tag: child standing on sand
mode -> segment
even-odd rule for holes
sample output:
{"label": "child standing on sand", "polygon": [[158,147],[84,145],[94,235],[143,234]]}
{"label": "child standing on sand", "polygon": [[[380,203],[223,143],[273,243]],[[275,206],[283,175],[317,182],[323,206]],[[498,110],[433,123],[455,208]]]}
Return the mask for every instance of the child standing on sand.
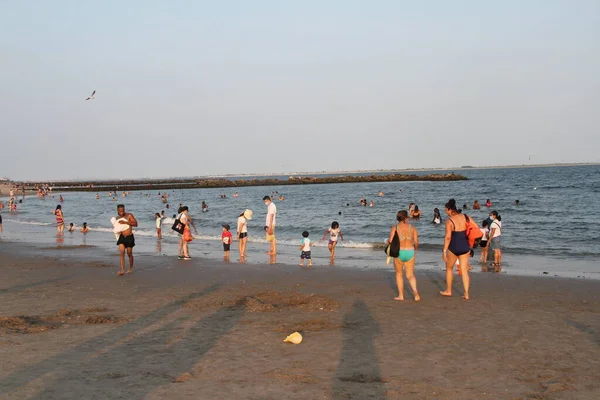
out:
{"label": "child standing on sand", "polygon": [[310,244],[311,246],[311,242],[308,236],[309,236],[309,232],[305,230],[302,234],[303,238],[301,242],[301,247],[300,245],[301,253],[301,261],[300,266],[304,267],[304,260],[308,260],[308,267],[312,267],[311,249]]}
{"label": "child standing on sand", "polygon": [[225,260],[229,260],[230,254],[230,247],[232,240],[232,235],[230,231],[230,225],[226,224],[223,224],[222,227],[223,228],[222,233],[222,239],[224,254],[224,258]]}
{"label": "child standing on sand", "polygon": [[338,235],[341,240],[343,240],[343,236],[339,228],[339,224],[337,221],[333,221],[330,228],[328,228],[325,232],[322,240],[324,240],[329,232],[329,239],[328,248],[331,254],[331,259],[335,259],[335,248],[337,245],[338,239]]}

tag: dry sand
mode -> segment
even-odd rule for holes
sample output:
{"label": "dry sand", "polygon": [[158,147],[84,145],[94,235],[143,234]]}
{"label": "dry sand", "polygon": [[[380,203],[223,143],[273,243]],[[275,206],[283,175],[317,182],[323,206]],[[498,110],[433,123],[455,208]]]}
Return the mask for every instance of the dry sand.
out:
{"label": "dry sand", "polygon": [[[0,286],[0,397],[8,399],[480,399],[600,399],[600,281],[505,276],[473,273],[471,302],[460,300],[461,282],[455,282],[455,298],[443,298],[436,294],[443,285],[443,272],[424,272],[417,275],[422,303],[394,301],[394,274],[388,270],[361,271],[318,266],[310,270],[292,266],[219,264],[198,259],[188,262],[161,257],[139,257],[135,275],[116,278],[116,256],[102,261],[67,261],[50,248],[43,256],[29,255],[3,242],[0,256],[2,279]],[[300,345],[282,343],[284,338],[297,329],[305,338]],[[78,258],[88,249],[80,249]]]}

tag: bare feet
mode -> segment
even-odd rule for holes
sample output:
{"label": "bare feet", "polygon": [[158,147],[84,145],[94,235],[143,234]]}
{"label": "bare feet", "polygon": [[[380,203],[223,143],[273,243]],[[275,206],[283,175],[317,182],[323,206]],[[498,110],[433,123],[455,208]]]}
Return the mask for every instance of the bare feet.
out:
{"label": "bare feet", "polygon": [[404,297],[402,296],[397,296],[399,297],[395,297],[394,300],[403,301],[404,299]]}
{"label": "bare feet", "polygon": [[465,300],[469,300],[469,296],[467,294],[466,296],[462,296],[462,299]]}
{"label": "bare feet", "polygon": [[421,299],[419,294],[417,293],[415,293],[414,298],[415,302],[419,302],[420,300]]}
{"label": "bare feet", "polygon": [[452,293],[447,291],[440,291],[440,293],[439,291],[440,295],[448,297],[451,297],[452,295]]}
{"label": "bare feet", "polygon": [[130,274],[134,273],[133,272],[133,268],[131,268],[125,273]]}
{"label": "bare feet", "polygon": [[125,271],[123,270],[121,270],[118,272],[118,276],[121,276],[125,274]]}

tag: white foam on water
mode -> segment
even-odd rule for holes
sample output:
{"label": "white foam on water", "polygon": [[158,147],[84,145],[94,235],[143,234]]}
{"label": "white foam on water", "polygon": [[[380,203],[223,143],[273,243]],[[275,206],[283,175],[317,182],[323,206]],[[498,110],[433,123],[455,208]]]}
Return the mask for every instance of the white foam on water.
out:
{"label": "white foam on water", "polygon": [[15,223],[20,224],[26,225],[45,226],[54,226],[57,224],[55,223],[40,222],[34,221],[23,221],[11,219],[3,219],[6,221]]}

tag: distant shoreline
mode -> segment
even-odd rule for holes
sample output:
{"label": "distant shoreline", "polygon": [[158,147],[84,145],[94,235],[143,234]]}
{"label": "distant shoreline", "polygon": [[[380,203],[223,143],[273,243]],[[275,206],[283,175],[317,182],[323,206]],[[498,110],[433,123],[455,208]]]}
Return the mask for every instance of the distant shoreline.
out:
{"label": "distant shoreline", "polygon": [[[535,168],[558,167],[597,166],[600,162],[591,162],[587,163],[562,163],[540,164],[507,165],[485,166],[472,166],[466,165],[462,166],[448,167],[416,168],[390,169],[358,170],[322,171],[290,172],[254,173],[249,174],[237,173],[205,175],[199,176],[161,177],[147,177],[122,179],[122,181],[134,181],[139,183],[149,181],[209,179],[227,178],[238,177],[242,178],[263,177],[290,176],[311,176],[334,175],[373,174],[383,174],[381,173],[396,174],[422,172],[449,171],[483,170],[504,169]],[[11,183],[32,185],[41,182],[51,184],[68,182],[72,184],[92,183],[107,181],[119,181],[119,179],[113,178],[103,178],[83,179],[28,180],[2,181],[0,185],[6,185],[7,188]]]}

